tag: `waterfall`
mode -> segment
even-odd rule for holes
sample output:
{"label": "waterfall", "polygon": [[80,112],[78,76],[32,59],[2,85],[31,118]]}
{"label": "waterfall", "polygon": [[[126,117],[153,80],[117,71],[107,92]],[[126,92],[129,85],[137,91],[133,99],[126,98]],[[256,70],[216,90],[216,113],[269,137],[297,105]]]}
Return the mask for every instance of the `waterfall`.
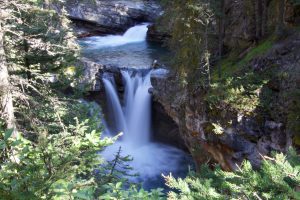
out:
{"label": "waterfall", "polygon": [[[107,112],[105,117],[107,122],[105,129],[105,135],[114,136],[122,132],[123,134],[114,144],[107,147],[101,154],[106,160],[113,160],[117,151],[121,146],[122,152],[122,156],[131,156],[134,160],[128,164],[133,168],[133,173],[138,173],[139,177],[127,177],[132,181],[138,183],[144,182],[144,188],[154,188],[151,186],[164,186],[163,180],[160,175],[172,173],[175,175],[187,171],[187,156],[183,151],[174,147],[154,142],[151,139],[152,130],[151,123],[151,96],[148,91],[151,86],[150,75],[163,76],[168,72],[165,70],[152,70],[146,69],[140,70],[127,69],[129,70],[121,70],[121,74],[124,88],[124,93],[120,96],[114,78],[110,73],[104,74],[102,78],[107,100],[105,105],[107,106]],[[145,64],[145,54],[139,55],[133,46],[138,46],[143,45],[147,48],[146,38],[147,28],[147,24],[133,26],[123,34],[118,36],[112,35],[101,37],[91,37],[83,40],[85,48],[90,49],[89,54],[94,54],[100,51],[103,52],[113,53],[117,63],[124,65],[124,61],[132,68],[142,68],[140,67],[148,68],[151,64],[153,60]],[[101,54],[99,63],[106,59],[105,54]],[[138,62],[134,56],[140,57],[142,62]],[[113,62],[110,54],[109,60],[109,63]],[[122,60],[124,54],[129,56]]]}
{"label": "waterfall", "polygon": [[134,145],[142,145],[147,143],[150,139],[151,129],[150,131],[151,115],[151,97],[148,91],[151,86],[150,77],[150,72],[144,77],[139,73],[132,77],[128,71],[123,71],[122,74],[125,81],[124,83],[126,92],[125,100],[126,116],[125,116],[128,120],[128,134],[124,134],[126,142],[130,142]]}
{"label": "waterfall", "polygon": [[[186,160],[185,153],[180,150],[173,147],[153,142],[150,140],[151,132],[151,96],[148,91],[151,86],[150,76],[153,71],[149,71],[147,74],[138,71],[122,70],[121,72],[125,89],[123,99],[120,99],[112,77],[106,76],[103,78],[106,94],[114,123],[112,128],[123,132],[123,136],[115,143],[107,148],[105,150],[102,154],[108,160],[113,159],[120,146],[122,147],[122,156],[131,155],[133,158],[131,165],[135,171],[140,175],[138,178],[130,177],[134,181],[144,181],[151,185],[151,181],[161,180],[160,176],[163,173],[167,174],[171,172],[176,173],[186,167]],[[109,132],[112,137],[117,134],[116,132]]]}
{"label": "waterfall", "polygon": [[150,72],[144,76],[140,73],[136,73],[133,77],[132,72],[128,71],[121,71],[125,87],[124,104],[122,109],[121,104],[117,94],[116,88],[113,86],[114,82],[111,78],[105,77],[103,80],[108,100],[112,111],[111,113],[115,123],[115,127],[119,132],[123,132],[124,134],[123,138],[124,142],[129,143],[133,146],[142,145],[147,143],[150,139],[151,129],[150,125],[151,121],[151,96],[148,91],[151,86],[150,77]]}
{"label": "waterfall", "polygon": [[113,114],[113,118],[115,123],[115,128],[116,128],[118,132],[127,132],[127,125],[125,121],[125,117],[123,114],[122,108],[116,91],[110,79],[104,78],[103,81],[105,88],[108,101],[110,105],[109,108],[111,108]]}
{"label": "waterfall", "polygon": [[136,42],[141,42],[146,40],[147,33],[149,24],[141,24],[143,25],[138,25],[131,28],[126,31],[122,37],[125,40],[129,43]]}
{"label": "waterfall", "polygon": [[[83,56],[95,62],[105,65],[110,65],[123,67],[128,68],[134,68],[138,69],[143,68],[148,68],[152,65],[153,61],[161,58],[165,58],[168,53],[167,49],[158,44],[154,43],[147,43],[146,38],[148,28],[146,23],[141,25],[137,25],[129,29],[125,34],[121,35],[117,35],[97,36],[82,38],[78,40],[78,41],[82,48],[82,56]],[[160,62],[161,64],[164,62]]]}
{"label": "waterfall", "polygon": [[146,39],[148,28],[147,29],[148,24],[143,24],[141,25],[137,25],[129,29],[122,35],[117,35],[99,36],[89,37],[89,39],[82,42],[88,45],[92,45],[93,49],[94,48],[113,47],[125,45],[125,44],[136,43],[145,41]]}

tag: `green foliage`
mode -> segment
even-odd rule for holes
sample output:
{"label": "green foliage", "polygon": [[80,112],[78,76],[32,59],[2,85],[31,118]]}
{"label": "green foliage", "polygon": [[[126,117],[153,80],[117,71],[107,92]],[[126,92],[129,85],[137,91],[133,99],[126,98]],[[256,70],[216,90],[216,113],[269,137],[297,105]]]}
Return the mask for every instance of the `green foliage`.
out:
{"label": "green foliage", "polygon": [[51,72],[57,72],[63,68],[66,67],[75,60],[78,53],[78,47],[75,41],[75,38],[69,26],[69,20],[65,17],[66,13],[59,15],[54,11],[40,8],[35,6],[24,5],[22,9],[18,12],[14,12],[14,16],[19,20],[10,21],[11,27],[6,36],[6,52],[9,57],[9,61],[20,64],[26,68],[27,72],[31,72],[32,74],[39,73],[43,74]]}
{"label": "green foliage", "polygon": [[208,91],[207,100],[212,104],[218,106],[221,104],[225,104],[230,106],[234,110],[241,113],[246,114],[250,114],[259,107],[264,107],[264,102],[262,102],[260,97],[262,89],[268,82],[274,76],[276,69],[271,67],[267,69],[264,69],[258,73],[253,70],[249,64],[250,61],[256,57],[264,54],[273,46],[272,37],[262,43],[256,47],[251,49],[241,60],[231,59],[237,55],[233,55],[230,57],[221,61],[220,63],[221,67],[221,71],[222,77],[218,79],[218,74],[217,70],[214,70],[212,76],[212,85],[211,90]]}
{"label": "green foliage", "polygon": [[106,194],[100,197],[101,200],[117,200],[122,199],[134,200],[165,200],[163,192],[162,194],[162,189],[156,189],[149,191],[151,192],[146,191],[143,189],[139,189],[135,186],[131,186],[131,187],[125,190],[122,188],[122,184],[123,183],[119,182],[115,184],[110,183],[107,187],[108,190]]}
{"label": "green foliage", "polygon": [[258,75],[253,73],[254,72],[245,73],[239,77],[232,77],[224,78],[222,82],[213,83],[209,92],[207,96],[207,99],[211,104],[219,106],[221,104],[229,105],[232,109],[238,112],[245,114],[251,114],[259,106],[261,106],[260,94],[263,86],[267,83],[269,79],[269,75],[263,73]]}
{"label": "green foliage", "polygon": [[58,199],[73,198],[81,196],[86,196],[80,199],[92,199],[96,186],[96,182],[91,174],[102,162],[97,153],[113,141],[109,139],[100,140],[100,132],[96,131],[89,131],[89,123],[87,120],[80,122],[76,119],[76,124],[68,126],[65,132],[49,135],[45,133],[39,136],[37,143],[27,140],[19,134],[16,138],[11,137],[11,129],[5,132],[1,130],[1,158],[7,160],[1,164],[0,181],[1,179],[0,190],[1,196],[7,199]]}
{"label": "green foliage", "polygon": [[100,185],[104,183],[109,183],[113,184],[117,183],[121,181],[122,184],[128,186],[131,184],[128,180],[129,177],[134,177],[139,175],[137,174],[130,174],[130,173],[133,169],[130,165],[130,163],[133,159],[129,156],[122,156],[121,153],[121,148],[120,146],[118,152],[116,152],[115,157],[111,161],[107,161],[102,167],[103,172],[101,173],[97,173],[96,177]]}
{"label": "green foliage", "polygon": [[[239,60],[235,58],[240,57],[234,53],[231,54],[233,55],[229,55],[228,58],[221,60],[219,64],[217,64],[221,66],[221,71],[222,77],[229,77],[237,75],[239,72],[243,72],[243,68],[254,58],[258,56],[264,55],[269,50],[273,47],[274,43],[274,38],[272,35],[271,37],[254,47],[249,50],[245,56],[241,59]],[[218,81],[218,71],[214,69],[212,75],[213,81]]]}
{"label": "green foliage", "polygon": [[274,158],[265,157],[262,163],[261,169],[257,171],[252,169],[251,164],[247,161],[244,162],[241,168],[234,172],[226,172],[218,168],[213,171],[206,166],[202,167],[199,173],[191,173],[186,179],[176,179],[170,175],[166,177],[167,185],[173,190],[168,195],[169,199],[187,200],[214,199],[300,199],[300,192],[296,190],[300,183],[300,158],[294,150],[290,150],[289,155],[285,156],[282,154],[276,154]]}

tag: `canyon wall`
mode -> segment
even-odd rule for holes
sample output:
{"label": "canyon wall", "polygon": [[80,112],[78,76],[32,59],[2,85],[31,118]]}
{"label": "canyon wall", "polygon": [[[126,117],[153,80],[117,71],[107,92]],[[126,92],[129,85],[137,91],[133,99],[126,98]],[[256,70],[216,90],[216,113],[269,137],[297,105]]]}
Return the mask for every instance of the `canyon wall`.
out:
{"label": "canyon wall", "polygon": [[[213,104],[208,100],[209,93],[204,89],[199,89],[195,91],[191,91],[180,85],[180,81],[173,74],[166,78],[152,77],[153,88],[152,92],[155,100],[163,105],[166,111],[180,127],[181,135],[198,165],[205,163],[218,163],[226,170],[234,170],[246,159],[250,161],[255,168],[259,167],[264,155],[270,155],[272,151],[286,152],[291,145],[299,146],[299,139],[300,123],[299,119],[300,107],[300,50],[299,19],[299,6],[286,0],[284,10],[284,32],[286,36],[275,40],[272,39],[278,28],[278,15],[276,4],[280,1],[265,1],[267,7],[260,14],[265,16],[259,27],[265,29],[258,39],[255,1],[239,0],[225,0],[225,6],[223,46],[227,55],[234,53],[236,58],[236,63],[230,63],[235,66],[239,61],[239,67],[250,71],[256,76],[276,70],[275,74],[270,76],[259,90],[255,91],[259,101],[258,105],[251,114],[235,111],[230,105],[221,100]],[[155,33],[150,37],[155,38]],[[218,98],[218,94],[214,94],[216,98]]]}

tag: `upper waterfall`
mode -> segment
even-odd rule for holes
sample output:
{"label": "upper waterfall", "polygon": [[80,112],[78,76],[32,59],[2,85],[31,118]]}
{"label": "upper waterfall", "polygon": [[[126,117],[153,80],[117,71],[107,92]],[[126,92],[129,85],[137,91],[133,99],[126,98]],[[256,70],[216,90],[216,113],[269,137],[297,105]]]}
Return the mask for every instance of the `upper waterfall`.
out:
{"label": "upper waterfall", "polygon": [[141,42],[146,40],[147,33],[148,29],[148,24],[141,24],[143,25],[138,25],[131,28],[126,31],[122,37],[128,43],[137,42]]}
{"label": "upper waterfall", "polygon": [[148,28],[148,24],[144,24],[140,25],[137,25],[129,29],[122,35],[117,35],[99,36],[90,37],[89,40],[84,41],[84,43],[88,44],[92,44],[95,48],[109,47],[113,47],[125,45],[125,44],[142,42],[146,41],[146,39]]}
{"label": "upper waterfall", "polygon": [[147,22],[130,28],[122,35],[117,35],[97,36],[82,38],[78,40],[78,41],[82,48],[82,55],[86,58],[93,60],[95,62],[105,65],[111,65],[120,67],[131,68],[149,68],[152,64],[154,60],[159,60],[159,63],[164,64],[170,60],[166,57],[169,53],[167,49],[156,43],[151,43],[146,41],[148,26]]}

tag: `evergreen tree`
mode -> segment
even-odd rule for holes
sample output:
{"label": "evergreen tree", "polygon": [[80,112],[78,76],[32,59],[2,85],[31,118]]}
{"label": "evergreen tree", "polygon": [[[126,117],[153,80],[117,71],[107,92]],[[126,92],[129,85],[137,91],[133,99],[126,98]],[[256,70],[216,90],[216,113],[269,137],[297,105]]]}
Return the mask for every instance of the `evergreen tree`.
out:
{"label": "evergreen tree", "polygon": [[273,158],[267,157],[263,157],[262,165],[260,170],[253,170],[250,162],[245,161],[240,169],[234,172],[228,172],[224,171],[219,168],[212,170],[206,166],[202,166],[201,170],[197,173],[191,173],[186,179],[176,179],[171,176],[165,176],[168,185],[173,191],[168,194],[169,199],[187,200],[214,199],[257,199],[261,200],[274,199],[300,199],[299,184],[300,186],[300,158],[294,150],[290,150],[289,154],[285,156],[282,154],[276,154]]}
{"label": "evergreen tree", "polygon": [[206,87],[210,85],[210,51],[209,47],[211,27],[215,14],[213,10],[213,1],[207,0],[197,0],[179,1],[180,0],[167,4],[167,10],[165,16],[165,20],[172,21],[172,29],[171,31],[172,37],[170,45],[175,54],[175,59],[174,64],[179,75],[182,81],[183,85],[197,86]]}

